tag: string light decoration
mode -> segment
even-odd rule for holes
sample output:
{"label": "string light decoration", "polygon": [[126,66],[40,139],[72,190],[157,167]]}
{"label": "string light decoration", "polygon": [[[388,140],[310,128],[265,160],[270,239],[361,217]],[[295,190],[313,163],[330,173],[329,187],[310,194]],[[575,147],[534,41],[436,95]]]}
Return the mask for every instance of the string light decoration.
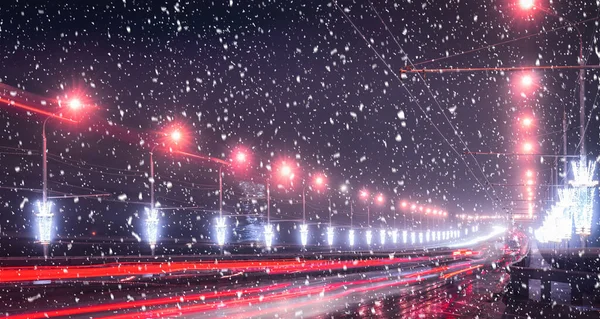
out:
{"label": "string light decoration", "polygon": [[575,232],[584,238],[590,235],[591,231],[593,208],[593,200],[595,192],[595,188],[598,184],[598,180],[594,180],[594,176],[596,165],[596,161],[587,161],[585,157],[583,157],[578,161],[571,162],[574,179],[568,182],[570,185],[574,187],[576,196],[575,201],[575,207],[573,217],[575,225]]}
{"label": "string light decoration", "polygon": [[215,225],[217,236],[217,241],[218,245],[222,247],[225,243],[226,235],[226,224],[225,217],[217,217],[215,221],[216,223],[216,227]]}
{"label": "string light decoration", "polygon": [[157,209],[150,209],[146,207],[145,210],[147,214],[146,225],[146,234],[148,242],[152,250],[156,247],[158,236],[159,217],[159,213]]}
{"label": "string light decoration", "polygon": [[380,242],[381,246],[383,246],[385,245],[386,237],[387,233],[385,229],[380,229],[379,233],[380,237]]}
{"label": "string light decoration", "polygon": [[371,246],[372,240],[373,235],[371,230],[367,230],[366,233],[366,239],[367,245]]}
{"label": "string light decoration", "polygon": [[40,242],[45,245],[49,244],[52,239],[52,232],[53,218],[54,214],[51,211],[52,202],[38,202],[38,212],[36,215],[38,226],[38,238]]}
{"label": "string light decoration", "polygon": [[562,208],[561,225],[560,232],[561,230],[561,238],[565,240],[569,240],[572,236],[573,220],[573,210],[575,206],[575,197],[576,193],[574,188],[564,188],[558,190],[558,194],[559,198],[558,206]]}
{"label": "string light decoration", "polygon": [[327,238],[328,244],[329,246],[333,246],[334,234],[334,228],[333,226],[329,226],[327,229]]}
{"label": "string light decoration", "polygon": [[303,247],[306,247],[308,240],[308,225],[306,224],[301,224],[300,227],[300,231],[301,243]]}
{"label": "string light decoration", "polygon": [[265,243],[265,247],[269,250],[271,249],[273,241],[274,234],[273,229],[273,225],[271,224],[267,224],[263,227],[265,228],[264,233]]}

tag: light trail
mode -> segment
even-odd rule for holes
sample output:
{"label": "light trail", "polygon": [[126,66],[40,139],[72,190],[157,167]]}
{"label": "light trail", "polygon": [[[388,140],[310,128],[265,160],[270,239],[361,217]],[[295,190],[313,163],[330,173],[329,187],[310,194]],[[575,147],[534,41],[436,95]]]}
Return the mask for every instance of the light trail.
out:
{"label": "light trail", "polygon": [[79,307],[30,313],[10,316],[11,319],[30,319],[49,318],[65,316],[82,315],[82,314],[112,311],[143,307],[163,305],[176,303],[202,301],[209,299],[213,299],[240,295],[240,294],[250,294],[260,292],[266,292],[290,287],[291,283],[282,283],[269,286],[240,289],[221,292],[214,291],[190,295],[166,297],[149,300],[141,300],[95,305]]}
{"label": "light trail", "polygon": [[20,267],[0,267],[0,282],[23,282],[27,281],[80,279],[99,277],[124,277],[157,274],[169,274],[186,272],[209,271],[254,272],[265,272],[269,274],[283,274],[372,267],[385,266],[410,262],[427,261],[432,257],[418,257],[414,258],[395,258],[361,259],[343,261],[303,260],[286,260],[227,261],[211,262],[207,261],[197,262],[132,263],[113,263],[98,265],[72,266],[42,266]]}

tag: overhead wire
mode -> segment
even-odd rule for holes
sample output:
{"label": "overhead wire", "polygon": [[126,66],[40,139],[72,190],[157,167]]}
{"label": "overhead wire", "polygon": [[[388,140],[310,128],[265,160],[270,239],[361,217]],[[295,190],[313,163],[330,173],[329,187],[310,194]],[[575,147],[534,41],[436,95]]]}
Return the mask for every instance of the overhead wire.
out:
{"label": "overhead wire", "polygon": [[354,23],[348,16],[342,8],[338,5],[337,1],[334,1],[334,4],[343,15],[346,19],[363,39],[369,48],[371,48],[378,57],[387,67],[390,71],[400,83],[401,87],[405,89],[407,93],[411,98],[411,99],[417,106],[426,118],[446,143],[452,149],[459,159],[461,159],[471,174],[493,202],[496,206],[496,199],[490,195],[487,189],[479,179],[475,173],[468,164],[463,157],[460,152],[459,153],[451,142],[448,139],[441,131],[438,126],[427,113],[423,107],[412,93],[406,86],[395,71],[391,69],[391,67],[373,46],[369,42],[361,31],[357,27]]}
{"label": "overhead wire", "polygon": [[[470,152],[469,148],[456,129],[449,118],[437,99],[431,90],[430,86],[421,74],[417,74],[420,79],[424,84],[435,103],[446,120],[446,121],[450,126],[455,134],[468,152]],[[370,6],[384,26],[387,31],[397,45],[401,52],[405,54],[406,60],[410,63],[413,68],[415,67],[405,50],[402,47],[383,19],[379,13],[373,5],[371,1],[368,2]],[[496,191],[490,182],[477,159],[472,153],[471,155],[472,159],[474,160],[481,173],[487,184],[492,189],[492,193],[496,196],[495,200],[499,202],[499,198],[495,195]]]}

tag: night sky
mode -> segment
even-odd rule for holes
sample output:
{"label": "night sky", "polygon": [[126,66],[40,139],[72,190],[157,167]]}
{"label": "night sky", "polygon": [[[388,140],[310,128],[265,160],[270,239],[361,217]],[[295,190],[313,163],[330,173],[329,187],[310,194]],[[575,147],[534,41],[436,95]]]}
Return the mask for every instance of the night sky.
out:
{"label": "night sky", "polygon": [[[340,225],[349,223],[344,202],[337,193],[338,186],[348,180],[355,193],[363,187],[385,194],[388,199],[417,201],[446,209],[451,214],[489,214],[525,213],[523,188],[495,184],[523,183],[526,169],[534,170],[536,183],[549,184],[554,157],[494,156],[469,156],[466,151],[516,153],[525,141],[534,142],[536,154],[563,153],[560,133],[563,105],[569,113],[569,154],[577,153],[579,117],[576,71],[535,71],[535,90],[525,90],[519,85],[522,73],[478,72],[425,75],[424,81],[415,74],[399,79],[399,69],[413,63],[418,68],[554,65],[577,65],[578,35],[556,16],[537,11],[526,15],[510,1],[375,1],[373,7],[366,1],[320,1],[96,1],[3,1],[0,11],[0,82],[8,87],[51,98],[80,92],[91,107],[77,124],[49,121],[50,189],[68,194],[111,193],[101,201],[87,198],[56,200],[55,211],[60,217],[55,234],[62,238],[89,238],[94,231],[101,238],[135,240],[131,232],[142,235],[143,202],[148,202],[148,151],[165,127],[186,127],[185,151],[226,159],[239,144],[252,149],[252,168],[243,174],[226,173],[226,212],[240,212],[238,181],[266,176],[266,166],[281,159],[296,160],[300,177],[319,171],[327,174]],[[33,238],[32,221],[39,192],[6,188],[41,188],[41,128],[44,117],[2,104],[0,111],[0,129],[1,221],[4,237]],[[157,154],[157,195],[163,206],[192,206],[200,209],[168,212],[163,236],[172,238],[211,237],[199,234],[213,220],[210,211],[218,207],[216,167],[178,155]],[[551,8],[573,22],[589,20],[578,25],[583,34],[584,56],[588,65],[598,64],[597,25],[598,7],[591,1],[552,1]],[[587,151],[592,158],[598,156],[599,120],[597,71],[586,71]],[[300,218],[300,191],[296,188],[276,191],[274,216]],[[327,196],[309,190],[311,221],[326,220]],[[548,187],[537,187],[535,203],[538,214],[548,207]],[[391,223],[390,201],[386,209],[379,208],[380,223]],[[535,119],[535,127],[525,131],[519,121],[528,115]],[[528,38],[464,54],[459,53],[530,35]],[[24,156],[10,148],[33,150]],[[38,104],[32,105],[53,112],[61,111]],[[448,58],[422,64],[417,63],[442,57]]]}

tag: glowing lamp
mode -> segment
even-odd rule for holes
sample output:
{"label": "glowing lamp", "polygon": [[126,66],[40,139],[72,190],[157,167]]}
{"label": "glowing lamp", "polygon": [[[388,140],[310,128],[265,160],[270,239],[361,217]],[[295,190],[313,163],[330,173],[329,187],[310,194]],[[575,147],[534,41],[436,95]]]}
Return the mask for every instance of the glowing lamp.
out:
{"label": "glowing lamp", "polygon": [[[521,9],[525,10],[529,10],[533,8],[535,4],[534,0],[519,0],[519,5]],[[531,80],[530,78],[529,82]],[[526,77],[528,77],[527,75]],[[524,79],[523,81],[525,81]]]}
{"label": "glowing lamp", "polygon": [[369,247],[372,243],[372,239],[373,235],[371,230],[367,230],[366,233],[366,237],[367,245],[369,245]]}
{"label": "glowing lamp", "polygon": [[361,199],[365,200],[367,199],[369,195],[368,191],[364,190],[363,190],[361,191],[360,191],[359,195]]}
{"label": "glowing lamp", "polygon": [[267,224],[264,226],[265,230],[264,228],[265,247],[269,250],[271,249],[274,235],[273,229],[273,225],[271,224]]}
{"label": "glowing lamp", "polygon": [[53,218],[54,214],[51,211],[52,202],[45,202],[47,203],[38,202],[38,214],[36,214],[36,217],[38,225],[38,237],[39,241],[43,244],[47,244],[51,242],[52,238],[52,232]]}
{"label": "glowing lamp", "polygon": [[387,233],[386,235],[386,231],[385,229],[381,229],[379,232],[380,238],[380,242],[381,246],[384,246],[385,245],[386,237]]}
{"label": "glowing lamp", "polygon": [[154,209],[144,208],[147,214],[146,225],[146,232],[147,240],[151,248],[154,249],[156,246],[158,238],[159,215],[158,210]]}
{"label": "glowing lamp", "polygon": [[330,226],[327,229],[327,238],[328,244],[329,246],[333,246],[334,232],[334,227]]}
{"label": "glowing lamp", "polygon": [[68,105],[70,109],[75,110],[79,110],[83,105],[80,99],[76,98],[72,98],[74,99],[69,100]]}
{"label": "glowing lamp", "polygon": [[242,163],[246,162],[247,158],[247,157],[246,153],[240,151],[236,154],[235,158],[237,162]]}
{"label": "glowing lamp", "polygon": [[181,140],[182,136],[181,132],[178,130],[173,130],[170,135],[171,139],[175,142],[179,142]]}
{"label": "glowing lamp", "polygon": [[217,236],[217,241],[218,245],[222,247],[225,243],[226,235],[226,224],[225,217],[218,217],[215,219],[216,225],[215,225]]}
{"label": "glowing lamp", "polygon": [[308,239],[308,225],[306,224],[301,224],[300,227],[300,231],[301,243],[303,247],[306,247]]}

